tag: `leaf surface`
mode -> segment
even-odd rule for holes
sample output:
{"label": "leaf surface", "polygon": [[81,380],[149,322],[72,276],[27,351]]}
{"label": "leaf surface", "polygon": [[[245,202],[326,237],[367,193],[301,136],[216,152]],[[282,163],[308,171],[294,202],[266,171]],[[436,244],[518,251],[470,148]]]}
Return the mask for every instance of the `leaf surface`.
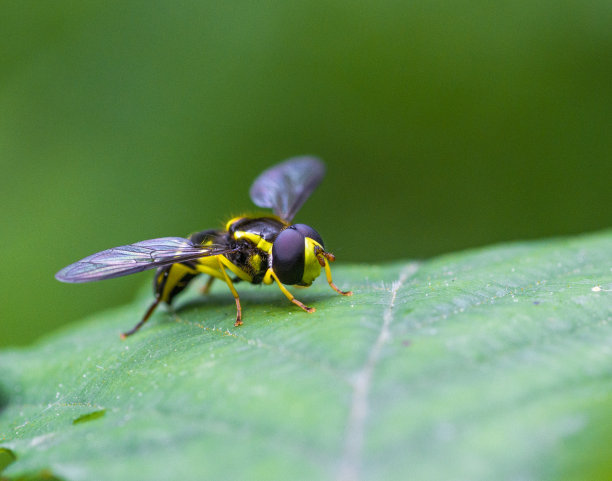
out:
{"label": "leaf surface", "polygon": [[385,265],[333,266],[334,279],[341,289],[352,288],[353,297],[338,297],[322,279],[309,289],[294,289],[295,296],[318,311],[304,314],[272,287],[240,285],[245,325],[234,329],[234,302],[219,282],[208,297],[201,297],[196,282],[178,302],[174,313],[160,309],[137,335],[120,342],[118,334],[138,321],[151,299],[145,291],[132,304],[101,313],[54,334],[30,348],[0,352],[0,445],[9,455],[4,477],[46,472],[68,481],[103,479],[123,480],[280,479],[354,480],[406,479],[439,480],[605,479],[612,474],[605,447],[612,431],[606,424],[612,404],[612,231],[589,236],[505,245],[447,255],[424,262],[401,262]]}

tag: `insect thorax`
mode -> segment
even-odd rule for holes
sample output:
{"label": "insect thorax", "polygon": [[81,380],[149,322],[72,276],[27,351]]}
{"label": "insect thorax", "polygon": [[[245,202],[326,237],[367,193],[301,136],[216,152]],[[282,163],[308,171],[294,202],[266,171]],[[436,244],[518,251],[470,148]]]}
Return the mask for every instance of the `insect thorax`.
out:
{"label": "insect thorax", "polygon": [[256,218],[242,217],[230,220],[227,225],[229,243],[233,246],[241,248],[237,251],[226,255],[229,260],[247,274],[253,284],[261,283],[269,266],[269,256],[271,252],[273,242],[285,225],[274,217],[262,217]]}

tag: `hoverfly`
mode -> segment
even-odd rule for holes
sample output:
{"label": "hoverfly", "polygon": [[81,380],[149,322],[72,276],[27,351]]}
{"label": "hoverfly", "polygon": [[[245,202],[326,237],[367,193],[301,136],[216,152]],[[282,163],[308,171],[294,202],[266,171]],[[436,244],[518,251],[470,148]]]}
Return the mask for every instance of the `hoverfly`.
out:
{"label": "hoverfly", "polygon": [[275,214],[258,217],[242,216],[230,219],[223,230],[212,229],[194,233],[187,238],[167,237],[143,241],[98,252],[60,270],[55,276],[60,282],[81,283],[124,276],[150,269],[157,268],[153,283],[154,299],[141,320],[130,330],[122,334],[122,338],[132,335],[141,328],[162,301],[170,305],[175,297],[199,274],[206,274],[210,277],[202,292],[207,293],[214,279],[220,279],[226,283],[235,299],[237,311],[235,326],[242,325],[242,310],[238,293],[234,284],[241,281],[257,284],[271,284],[275,282],[283,293],[293,304],[310,313],[316,311],[295,298],[284,285],[310,286],[324,268],[329,285],[341,295],[351,295],[351,291],[343,292],[333,283],[329,264],[335,260],[334,255],[326,250],[322,239],[318,232],[308,225],[290,223],[295,215],[322,180],[325,172],[325,165],[315,157],[304,156],[289,159],[266,170],[255,180],[250,189],[250,197],[256,206],[273,209]]}

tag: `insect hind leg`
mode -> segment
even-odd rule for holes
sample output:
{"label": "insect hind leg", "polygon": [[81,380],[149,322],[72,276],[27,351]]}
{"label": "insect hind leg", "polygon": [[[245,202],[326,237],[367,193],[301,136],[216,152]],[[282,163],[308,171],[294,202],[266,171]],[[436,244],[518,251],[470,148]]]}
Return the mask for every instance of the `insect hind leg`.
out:
{"label": "insect hind leg", "polygon": [[201,294],[206,295],[208,295],[210,291],[212,284],[216,278],[211,275],[208,279],[206,283],[200,290]]}
{"label": "insect hind leg", "polygon": [[155,300],[150,306],[146,312],[143,318],[129,331],[125,332],[120,335],[121,339],[125,339],[138,331],[147,321],[150,317],[161,300],[161,296],[156,296]]}

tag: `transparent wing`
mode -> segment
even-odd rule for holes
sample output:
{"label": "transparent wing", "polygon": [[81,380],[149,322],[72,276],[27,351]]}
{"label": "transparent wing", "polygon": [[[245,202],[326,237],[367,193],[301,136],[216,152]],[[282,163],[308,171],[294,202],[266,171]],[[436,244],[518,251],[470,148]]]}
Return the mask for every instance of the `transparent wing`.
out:
{"label": "transparent wing", "polygon": [[70,283],[80,283],[112,278],[123,276],[162,266],[235,251],[227,246],[215,245],[200,246],[187,239],[178,237],[166,237],[143,241],[133,244],[112,248],[89,256],[60,270],[55,276],[57,280]]}
{"label": "transparent wing", "polygon": [[323,178],[325,173],[325,167],[322,161],[315,157],[303,156],[289,159],[263,172],[254,182],[250,190],[251,199],[258,207],[272,208],[277,216],[289,223]]}

